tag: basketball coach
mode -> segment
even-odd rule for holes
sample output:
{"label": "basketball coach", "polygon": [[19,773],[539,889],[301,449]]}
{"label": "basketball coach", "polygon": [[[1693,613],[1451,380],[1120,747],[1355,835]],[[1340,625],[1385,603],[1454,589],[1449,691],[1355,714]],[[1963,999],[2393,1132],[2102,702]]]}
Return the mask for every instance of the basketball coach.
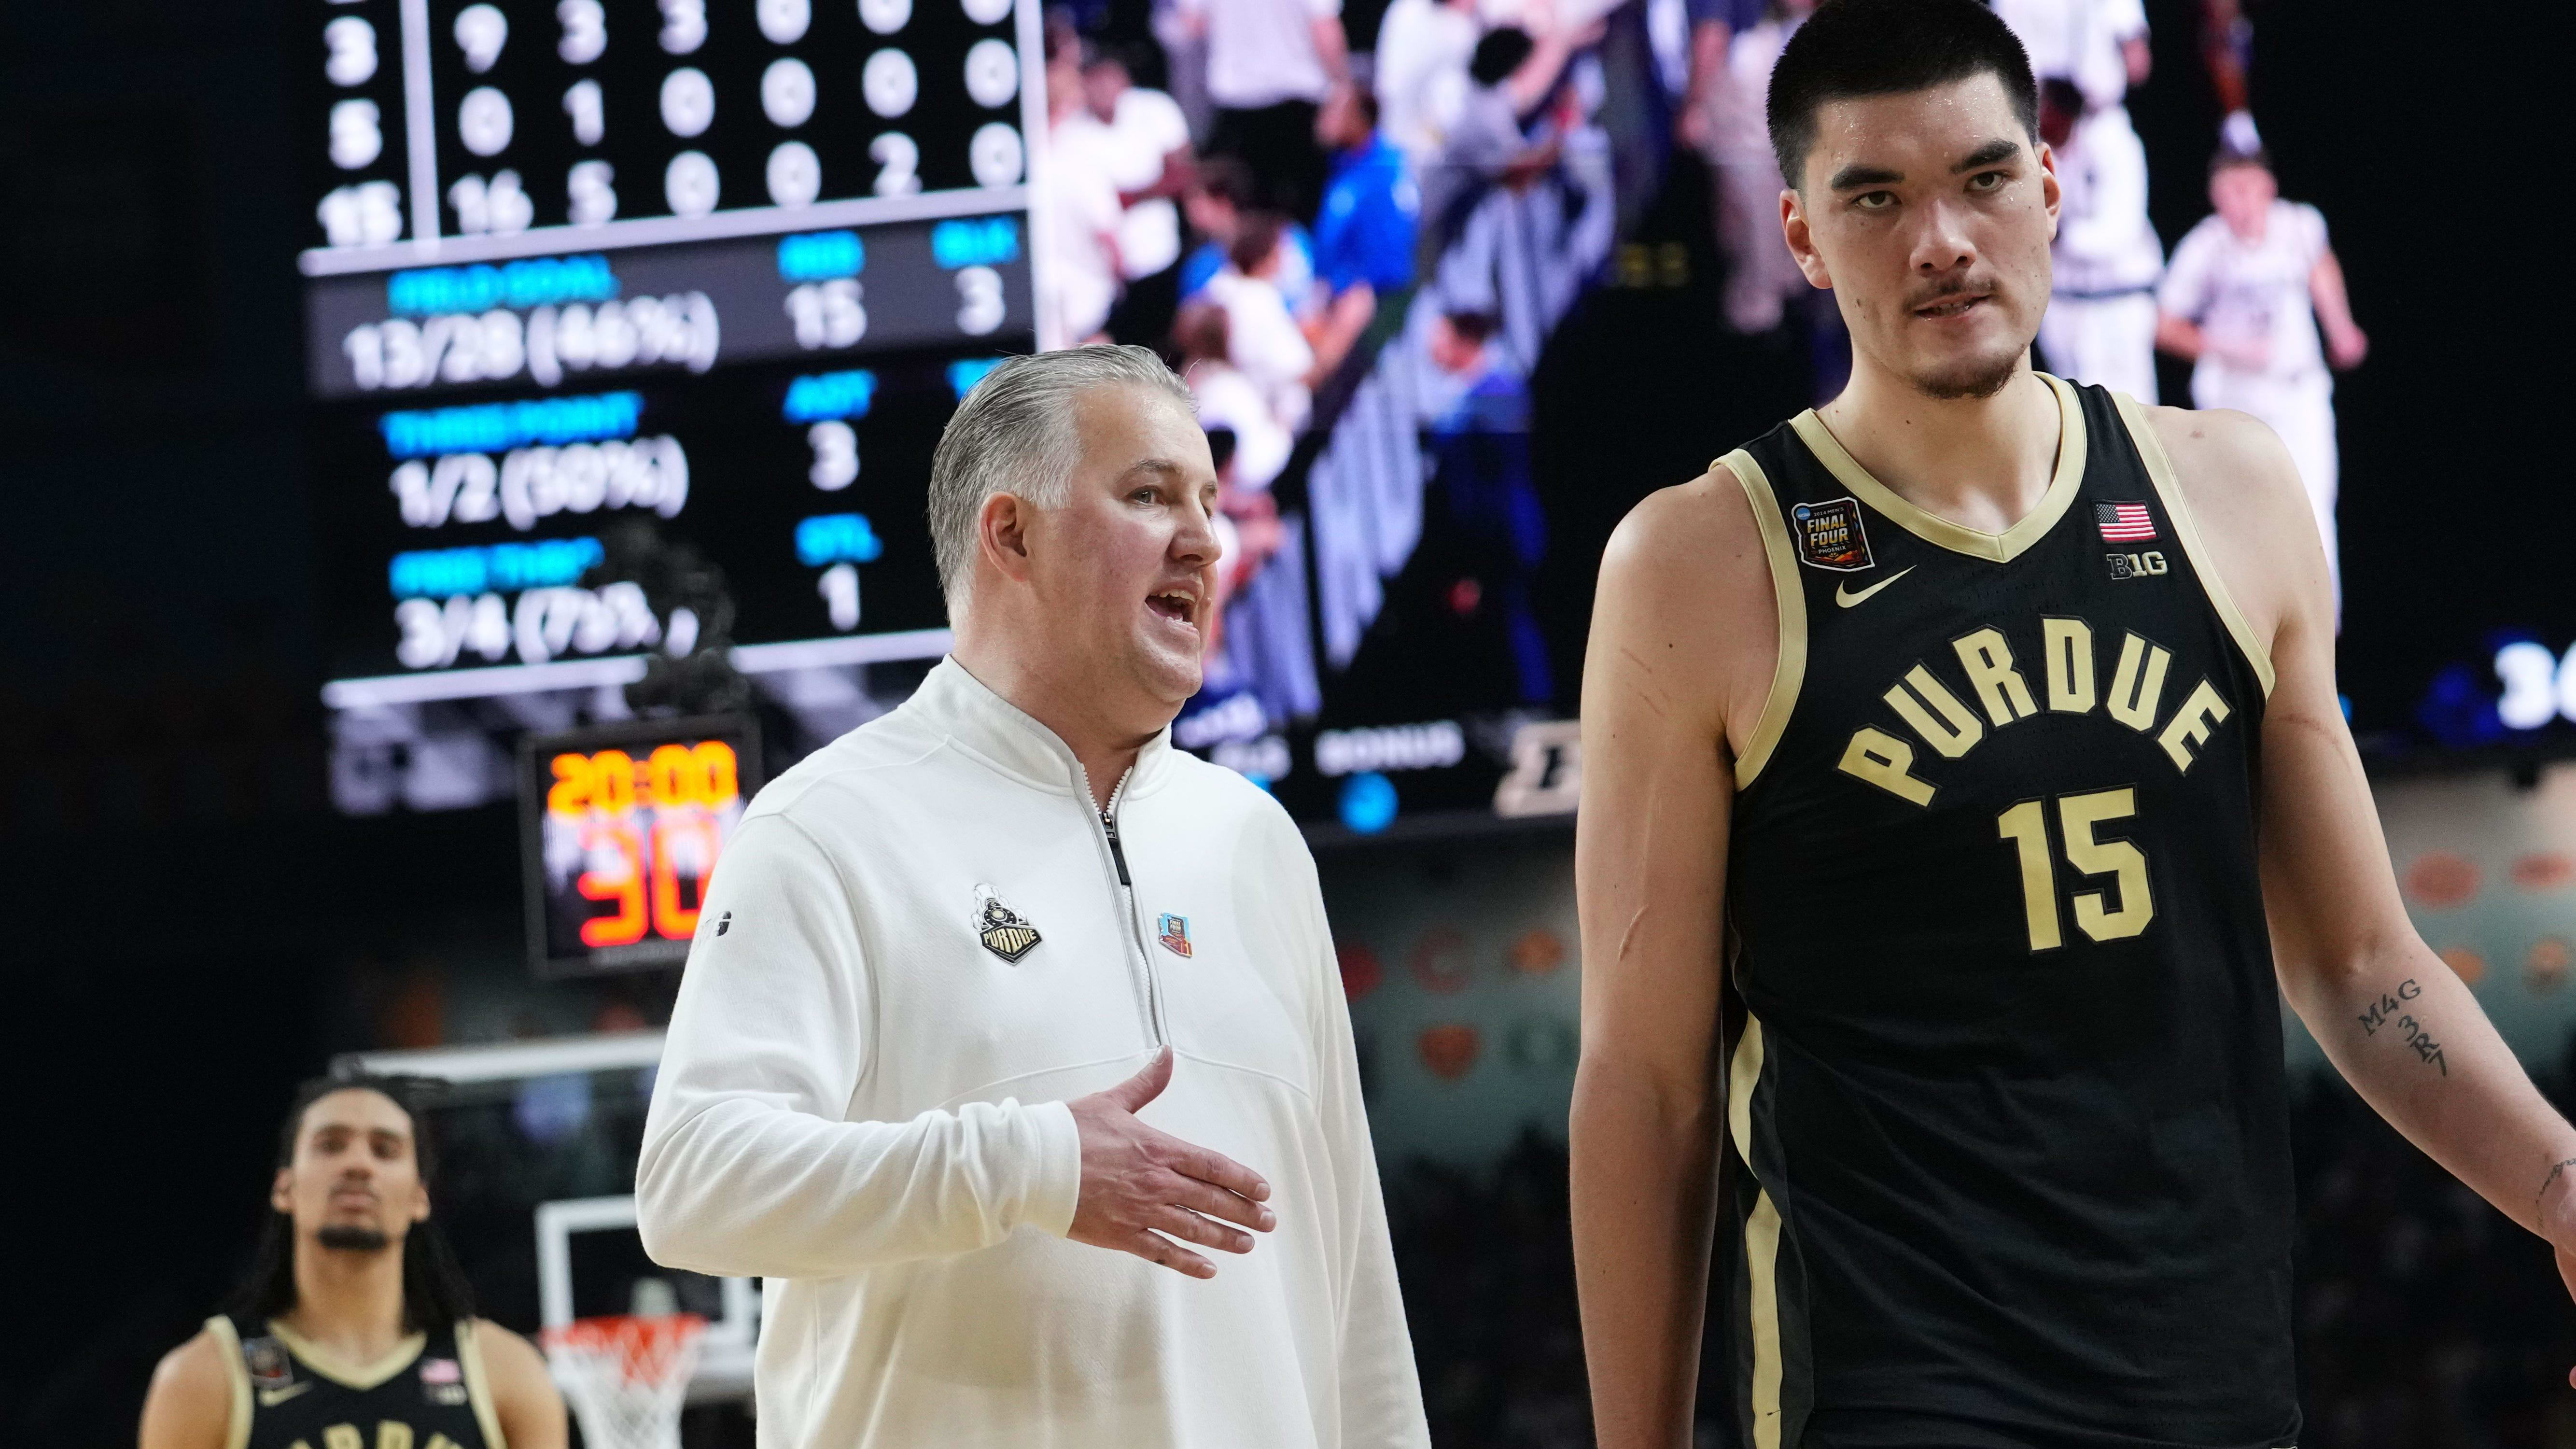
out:
{"label": "basketball coach", "polygon": [[1167,725],[1200,684],[1218,554],[1213,464],[1185,386],[1142,347],[1085,347],[1005,361],[965,397],[934,454],[928,516],[956,644],[907,703],[812,755],[762,791],[714,877],[674,1011],[641,1152],[637,1200],[645,1246],[665,1266],[769,1279],[755,1375],[763,1449],[942,1444],[1117,1449],[1151,1446],[1426,1446],[1428,1440],[1335,961],[1312,861],[1284,811],[1248,780],[1171,748]]}

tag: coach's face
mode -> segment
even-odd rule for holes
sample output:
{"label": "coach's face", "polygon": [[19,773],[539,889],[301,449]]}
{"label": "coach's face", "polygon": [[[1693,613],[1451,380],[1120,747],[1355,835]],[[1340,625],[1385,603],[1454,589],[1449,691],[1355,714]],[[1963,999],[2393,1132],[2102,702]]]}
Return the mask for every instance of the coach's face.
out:
{"label": "coach's face", "polygon": [[1857,350],[1925,393],[1937,397],[1989,396],[2010,380],[2035,335],[2051,289],[2050,247],[2060,201],[2053,156],[2023,129],[2001,80],[1990,73],[1925,90],[1831,101],[1819,108],[1817,132],[1795,190],[1782,193],[1786,241],[1811,283],[1832,288]]}
{"label": "coach's face", "polygon": [[1211,521],[1219,486],[1205,436],[1191,412],[1176,400],[1140,387],[1110,384],[1085,391],[1073,404],[1082,448],[1064,507],[1034,511],[1027,541],[1029,577],[1052,649],[1083,678],[1115,697],[1102,702],[1122,714],[1130,707],[1159,729],[1200,686],[1220,545]]}

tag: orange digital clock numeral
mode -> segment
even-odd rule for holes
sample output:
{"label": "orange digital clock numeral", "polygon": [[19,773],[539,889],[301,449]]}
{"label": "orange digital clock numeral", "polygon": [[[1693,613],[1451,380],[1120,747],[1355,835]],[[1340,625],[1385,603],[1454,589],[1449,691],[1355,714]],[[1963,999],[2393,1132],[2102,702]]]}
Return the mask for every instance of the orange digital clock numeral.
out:
{"label": "orange digital clock numeral", "polygon": [[551,814],[577,816],[587,811],[593,790],[593,767],[589,756],[568,752],[552,756],[551,769],[556,782],[547,793],[547,809]]}
{"label": "orange digital clock numeral", "polygon": [[712,821],[698,811],[691,810],[659,818],[654,828],[652,842],[652,900],[654,929],[666,939],[685,940],[694,937],[700,914],[698,907],[682,907],[680,893],[682,854],[690,855],[698,902],[703,903],[719,849],[719,838]]}
{"label": "orange digital clock numeral", "polygon": [[596,807],[613,815],[624,815],[636,809],[638,768],[631,757],[621,750],[602,750],[590,758],[595,780],[593,800]]}
{"label": "orange digital clock numeral", "polygon": [[710,808],[719,808],[739,798],[740,791],[737,754],[729,745],[719,740],[708,740],[696,745],[692,752],[700,772],[704,801]]}
{"label": "orange digital clock numeral", "polygon": [[617,902],[617,913],[584,921],[579,932],[584,945],[594,948],[631,944],[641,939],[647,927],[646,879],[640,842],[631,826],[599,825],[586,832],[583,843],[586,852],[603,840],[615,845],[621,864],[617,871],[585,871],[577,881],[578,892],[588,900]]}
{"label": "orange digital clock numeral", "polygon": [[674,809],[700,803],[698,772],[694,756],[686,747],[676,744],[665,744],[653,750],[648,758],[645,773],[648,784],[649,803],[658,809]]}

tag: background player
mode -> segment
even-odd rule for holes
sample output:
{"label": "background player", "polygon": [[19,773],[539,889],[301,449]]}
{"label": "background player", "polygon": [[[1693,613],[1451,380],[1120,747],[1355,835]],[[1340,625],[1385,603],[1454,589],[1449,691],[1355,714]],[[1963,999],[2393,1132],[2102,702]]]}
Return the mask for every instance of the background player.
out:
{"label": "background player", "polygon": [[[2059,198],[2021,49],[1973,0],[1831,0],[1790,41],[1770,91],[1787,243],[1851,326],[1856,366],[1842,396],[1635,509],[1607,549],[1588,658],[1578,873],[1585,953],[1583,1045],[1572,1118],[1572,1212],[1596,1432],[1605,1449],[1688,1442],[1722,1126],[1731,1137],[1728,1312],[1740,1441],[1757,1449],[2293,1444],[2300,1429],[2289,1325],[2292,1200],[2278,1002],[2285,997],[2366,1101],[2504,1213],[2566,1250],[2576,1237],[2576,1135],[2532,1088],[2463,985],[2411,928],[2334,690],[2331,598],[2296,470],[2269,430],[2240,414],[2153,409],[2034,374],[2026,354],[2050,290],[2049,237]],[[1721,1039],[1721,989],[1742,999]]]}
{"label": "background player", "polygon": [[2151,67],[2146,18],[2137,0],[1997,0],[1995,11],[2015,32],[2040,83],[2040,133],[2053,149],[2062,198],[2053,253],[2054,294],[2040,325],[2039,344],[2049,369],[2064,377],[2106,387],[2156,403],[2154,288],[2163,267],[2163,251],[2148,214],[2148,158],[2124,105],[2127,92],[2145,80]]}
{"label": "background player", "polygon": [[2041,129],[2052,148],[2063,196],[2053,250],[2054,292],[2040,325],[2039,343],[2051,368],[2070,379],[2098,384],[2151,403],[2157,401],[2155,286],[2163,266],[2162,248],[2148,215],[2147,157],[2122,108],[2086,111],[2083,94],[2074,82],[2054,76],[2042,84]]}
{"label": "background player", "polygon": [[399,1083],[379,1077],[313,1081],[300,1090],[281,1130],[269,1221],[249,1274],[228,1310],[163,1359],[153,1378],[140,1424],[140,1449],[564,1449],[567,1440],[565,1410],[537,1351],[522,1338],[472,1313],[470,1289],[430,1216],[429,1157]]}
{"label": "background player", "polygon": [[2338,369],[2356,368],[2368,353],[2367,337],[2353,320],[2341,266],[2328,244],[2326,222],[2315,206],[2282,200],[2264,151],[2223,149],[2213,163],[2208,190],[2214,210],[2179,243],[2159,292],[2158,346],[2195,363],[2192,386],[2195,407],[2240,409],[2267,423],[2289,450],[2314,512],[2339,613],[2339,569],[2335,516],[2339,463],[2329,364]]}

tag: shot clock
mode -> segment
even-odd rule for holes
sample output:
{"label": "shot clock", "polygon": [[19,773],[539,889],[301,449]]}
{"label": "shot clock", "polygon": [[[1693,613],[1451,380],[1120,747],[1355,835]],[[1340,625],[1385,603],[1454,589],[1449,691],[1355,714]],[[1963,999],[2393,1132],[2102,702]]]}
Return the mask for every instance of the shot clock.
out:
{"label": "shot clock", "polygon": [[521,740],[520,764],[528,941],[532,964],[540,975],[560,977],[679,965],[699,929],[705,891],[757,785],[759,754],[754,724],[747,718],[725,717],[631,722]]}

